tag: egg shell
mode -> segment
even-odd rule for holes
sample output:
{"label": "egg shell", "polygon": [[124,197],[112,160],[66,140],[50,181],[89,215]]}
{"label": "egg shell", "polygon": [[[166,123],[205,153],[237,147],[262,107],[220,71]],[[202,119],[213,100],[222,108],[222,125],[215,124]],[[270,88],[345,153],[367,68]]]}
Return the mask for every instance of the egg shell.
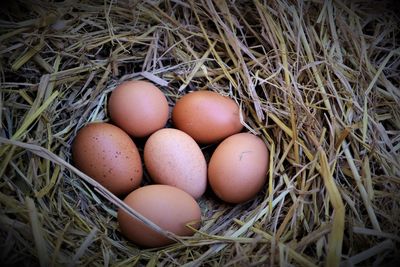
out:
{"label": "egg shell", "polygon": [[265,183],[269,160],[269,151],[262,139],[250,133],[239,133],[229,137],[219,144],[211,157],[208,168],[208,179],[213,192],[221,199],[230,203],[240,203],[248,200],[254,197],[262,188]]}
{"label": "egg shell", "polygon": [[[140,188],[129,194],[124,200],[126,204],[145,217],[163,229],[181,236],[190,236],[195,233],[185,225],[189,224],[196,229],[200,226],[201,216],[200,208],[195,199],[185,192],[175,187],[164,185],[149,185]],[[124,211],[121,208],[118,212],[118,220],[120,229],[124,236],[138,245],[146,247],[159,247],[174,243],[174,240],[168,238],[154,230],[140,221],[130,216]]]}
{"label": "egg shell", "polygon": [[180,188],[196,198],[200,197],[205,192],[207,184],[207,166],[205,158],[198,144],[187,134],[179,130],[170,128],[165,128],[156,132],[149,137],[144,148],[144,162],[147,170],[153,181],[157,183],[171,185]]}
{"label": "egg shell", "polygon": [[167,100],[164,94],[156,86],[149,82],[145,81],[125,81],[114,89],[114,90],[111,94],[108,106],[111,119],[115,122],[115,124],[134,137],[145,137],[165,126],[169,116],[169,108]]}
{"label": "egg shell", "polygon": [[100,183],[110,191],[116,195],[123,195],[129,193],[140,185],[143,173],[141,159],[137,147],[130,137],[121,129],[109,123],[91,123],[80,129],[75,138],[72,145],[72,156],[74,164],[80,170]]}
{"label": "egg shell", "polygon": [[185,95],[180,99],[177,102],[172,112],[172,119],[175,127],[185,132],[195,139],[198,142],[204,144],[211,144],[222,140],[225,138],[242,130],[243,126],[240,121],[239,111],[239,107],[232,99],[223,96],[215,92],[209,91],[196,91]]}

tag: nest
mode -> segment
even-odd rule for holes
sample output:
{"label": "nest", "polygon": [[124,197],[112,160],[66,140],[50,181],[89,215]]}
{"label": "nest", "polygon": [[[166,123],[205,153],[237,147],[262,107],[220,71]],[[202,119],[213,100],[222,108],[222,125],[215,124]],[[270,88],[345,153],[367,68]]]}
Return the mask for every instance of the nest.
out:
{"label": "nest", "polygon": [[[1,8],[0,34],[1,119],[0,138],[0,208],[1,263],[8,265],[32,265],[161,266],[165,265],[210,266],[288,265],[301,266],[356,264],[369,265],[394,263],[399,252],[400,192],[400,73],[399,18],[389,2],[297,1],[211,1],[74,1],[54,2],[30,0],[12,2]],[[192,238],[178,238],[178,243],[158,249],[143,249],[126,240],[119,232],[116,213],[121,201],[71,165],[70,145],[78,129],[92,121],[108,121],[107,98],[118,83],[133,79],[147,79],[163,89],[172,108],[178,98],[189,91],[207,89],[229,96],[239,104],[244,118],[245,129],[263,138],[271,153],[267,183],[257,197],[240,205],[225,204],[208,191],[199,201],[202,211],[202,226]]]}

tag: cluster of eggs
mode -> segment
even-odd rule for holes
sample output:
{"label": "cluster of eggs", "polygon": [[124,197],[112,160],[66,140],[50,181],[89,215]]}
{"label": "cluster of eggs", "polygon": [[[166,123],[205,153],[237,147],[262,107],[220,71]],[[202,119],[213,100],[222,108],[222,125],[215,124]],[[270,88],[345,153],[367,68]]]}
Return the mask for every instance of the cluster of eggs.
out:
{"label": "cluster of eggs", "polygon": [[[199,228],[201,219],[201,211],[196,199],[203,195],[208,184],[219,198],[230,203],[241,203],[254,197],[261,189],[265,182],[269,159],[269,152],[263,140],[253,134],[241,132],[243,127],[240,121],[240,111],[235,101],[212,91],[197,91],[186,94],[177,101],[172,111],[172,121],[175,128],[164,128],[169,118],[169,106],[166,98],[162,91],[150,82],[140,81],[126,81],[116,87],[111,94],[108,105],[110,116],[114,124],[106,123],[91,123],[79,130],[72,145],[72,155],[74,163],[79,169],[96,180],[114,194],[124,198],[125,203],[160,227],[181,236],[194,234],[188,224],[195,228]],[[138,220],[135,219],[122,210],[118,211],[118,220],[121,231],[128,239],[141,246],[153,247],[166,245],[174,241],[153,230]],[[142,160],[133,138],[147,138],[144,146],[143,157],[144,165],[154,184],[140,187],[143,174]],[[209,161],[208,166],[200,145],[218,144]]]}

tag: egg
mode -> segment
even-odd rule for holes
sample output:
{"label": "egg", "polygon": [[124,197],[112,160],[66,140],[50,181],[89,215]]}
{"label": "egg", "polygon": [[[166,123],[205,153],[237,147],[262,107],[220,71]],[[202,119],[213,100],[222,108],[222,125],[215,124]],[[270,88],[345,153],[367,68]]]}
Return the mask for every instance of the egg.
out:
{"label": "egg", "polygon": [[[175,187],[167,185],[149,185],[140,188],[129,194],[124,200],[127,205],[163,229],[180,236],[189,236],[195,234],[190,228],[185,225],[189,224],[196,229],[200,226],[201,216],[201,210],[195,199],[185,192]],[[118,212],[118,219],[120,230],[124,236],[138,245],[146,247],[159,247],[174,243],[174,240],[168,238],[154,230],[140,221],[130,216],[124,211],[121,208]]]}
{"label": "egg", "polygon": [[269,151],[262,139],[250,133],[238,133],[227,138],[221,142],[211,156],[208,168],[208,177],[209,183],[214,193],[221,199],[230,203],[240,203],[251,199],[260,191],[265,183],[269,162]]}
{"label": "egg", "polygon": [[74,164],[80,170],[100,183],[110,191],[116,195],[124,195],[139,187],[142,179],[142,165],[140,156],[137,147],[128,134],[116,126],[108,123],[90,123],[79,130],[72,144],[72,156]]}
{"label": "egg", "polygon": [[198,142],[204,144],[211,144],[222,140],[225,138],[242,130],[243,126],[240,121],[239,112],[239,106],[232,99],[223,96],[215,92],[209,91],[196,91],[185,95],[180,99],[177,102],[172,112],[172,118],[174,126],[190,135],[192,137]]}
{"label": "egg", "polygon": [[165,126],[169,116],[169,108],[167,100],[164,94],[156,86],[149,82],[143,81],[125,81],[114,89],[110,97],[108,105],[110,116],[114,123],[125,131],[130,135],[134,137],[145,137]]}
{"label": "egg", "polygon": [[205,158],[198,144],[187,134],[179,130],[170,128],[164,128],[151,135],[146,142],[144,148],[144,164],[151,178],[157,183],[171,185],[180,188],[194,197],[199,198],[205,192],[207,184],[207,166]]}

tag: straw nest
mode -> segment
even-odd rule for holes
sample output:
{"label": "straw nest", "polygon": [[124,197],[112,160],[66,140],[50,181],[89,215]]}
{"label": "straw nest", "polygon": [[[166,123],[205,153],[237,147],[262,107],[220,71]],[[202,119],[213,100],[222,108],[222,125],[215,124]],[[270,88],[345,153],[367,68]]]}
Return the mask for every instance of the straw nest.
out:
{"label": "straw nest", "polygon": [[[200,265],[209,266],[286,265],[305,266],[351,264],[372,265],[394,263],[399,252],[400,208],[399,188],[400,184],[400,76],[399,19],[389,2],[295,1],[202,1],[68,1],[56,3],[30,0],[11,3],[1,9],[0,35],[1,110],[0,187],[1,263],[11,265],[114,265]],[[178,243],[159,249],[141,249],[124,239],[117,227],[116,212],[122,202],[71,165],[70,145],[78,129],[91,121],[108,121],[107,97],[119,82],[131,79],[147,79],[158,85],[167,96],[171,107],[178,98],[189,91],[207,89],[229,96],[240,104],[246,130],[261,136],[272,153],[266,187],[255,199],[239,205],[224,204],[208,192],[199,202],[202,208],[203,224],[192,238],[179,238]]]}

